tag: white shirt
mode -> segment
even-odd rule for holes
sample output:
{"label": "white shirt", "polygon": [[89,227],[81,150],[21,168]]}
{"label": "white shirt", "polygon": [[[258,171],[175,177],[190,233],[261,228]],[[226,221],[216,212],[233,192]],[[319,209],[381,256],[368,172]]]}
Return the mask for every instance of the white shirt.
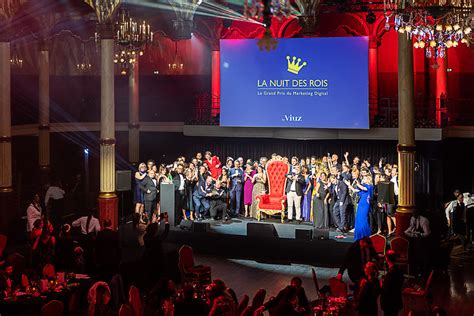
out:
{"label": "white shirt", "polygon": [[296,180],[293,180],[291,186],[290,187],[290,191],[296,191]]}
{"label": "white shirt", "polygon": [[180,180],[180,185],[178,190],[180,190],[178,191],[184,190],[184,178],[182,174],[179,174]]}
{"label": "white shirt", "polygon": [[30,204],[27,209],[26,214],[27,212],[27,232],[31,232],[33,228],[34,224],[36,220],[41,219],[42,210],[40,205],[39,207],[39,204],[36,208],[33,204]]}
{"label": "white shirt", "polygon": [[399,189],[398,180],[398,176],[393,176],[395,177],[392,177],[390,181],[393,183],[394,183],[394,195],[397,196],[399,195]]}
{"label": "white shirt", "polygon": [[89,225],[88,231],[86,231],[87,221],[87,216],[83,216],[78,219],[72,223],[72,226],[76,227],[80,226],[81,228],[81,233],[84,234],[92,233],[96,233],[100,231],[100,226],[99,221],[96,217],[91,217],[91,219]]}
{"label": "white shirt", "polygon": [[50,186],[47,191],[45,197],[45,205],[48,205],[48,202],[50,198],[54,200],[56,200],[64,198],[65,191],[60,188],[56,186]]}

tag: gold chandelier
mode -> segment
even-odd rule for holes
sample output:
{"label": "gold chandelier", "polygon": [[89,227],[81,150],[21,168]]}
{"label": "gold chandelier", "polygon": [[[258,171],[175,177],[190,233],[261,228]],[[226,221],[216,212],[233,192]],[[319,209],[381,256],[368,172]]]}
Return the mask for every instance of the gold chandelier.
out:
{"label": "gold chandelier", "polygon": [[422,1],[410,0],[400,0],[398,1],[385,1],[384,3],[386,18],[386,30],[390,29],[390,20],[393,16],[393,24],[396,31],[409,37],[415,39],[414,47],[420,49],[424,49],[427,58],[445,57],[447,49],[458,46],[462,43],[468,46],[472,43],[472,35],[473,19],[472,15],[473,9],[472,0],[426,0]]}

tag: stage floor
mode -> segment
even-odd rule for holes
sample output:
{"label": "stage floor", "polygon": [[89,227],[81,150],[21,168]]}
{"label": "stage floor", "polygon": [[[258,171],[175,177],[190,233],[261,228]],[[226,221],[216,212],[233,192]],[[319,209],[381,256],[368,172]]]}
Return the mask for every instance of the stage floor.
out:
{"label": "stage floor", "polygon": [[[225,222],[221,220],[218,221],[207,219],[196,223],[209,223],[209,233],[213,233],[229,235],[247,236],[247,225],[250,223],[260,224],[264,225],[273,224],[277,232],[279,238],[292,239],[296,239],[296,230],[303,230],[312,231],[314,228],[312,223],[307,222],[295,223],[297,222],[287,223],[282,223],[276,219],[268,219],[260,221],[250,218],[240,218],[234,219]],[[353,234],[347,234],[343,240],[335,237],[341,234],[333,230],[329,230],[329,239],[341,242],[346,242],[353,243]],[[181,228],[179,226],[172,228],[175,229],[180,230]]]}

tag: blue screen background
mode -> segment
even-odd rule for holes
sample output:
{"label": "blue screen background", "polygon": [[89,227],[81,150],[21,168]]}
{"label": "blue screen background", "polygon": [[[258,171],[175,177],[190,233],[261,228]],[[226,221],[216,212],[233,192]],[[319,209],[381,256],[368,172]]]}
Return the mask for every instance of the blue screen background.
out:
{"label": "blue screen background", "polygon": [[[221,81],[220,126],[259,127],[331,128],[365,129],[369,128],[368,77],[368,37],[338,37],[329,38],[279,39],[276,50],[268,51],[260,51],[257,45],[257,40],[221,40]],[[257,81],[286,80],[318,80],[328,80],[327,90],[301,89],[267,89],[263,87],[258,88]],[[287,71],[287,56],[300,58],[308,64],[301,69],[297,75]],[[308,93],[312,91],[328,92],[326,96],[313,96],[285,95],[294,91]],[[277,91],[284,95],[257,95],[260,93]]]}

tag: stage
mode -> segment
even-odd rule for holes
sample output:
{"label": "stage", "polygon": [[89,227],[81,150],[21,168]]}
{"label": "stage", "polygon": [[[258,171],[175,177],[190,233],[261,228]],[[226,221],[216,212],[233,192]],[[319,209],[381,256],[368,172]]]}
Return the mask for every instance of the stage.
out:
{"label": "stage", "polygon": [[309,223],[281,223],[276,220],[259,221],[251,219],[239,218],[224,222],[223,221],[205,220],[198,222],[186,221],[186,225],[172,227],[169,234],[168,241],[178,245],[187,244],[193,247],[196,252],[207,255],[212,255],[233,258],[251,259],[261,262],[297,263],[312,264],[320,266],[332,266],[342,263],[347,249],[353,241],[352,235],[348,235],[346,239],[336,239],[337,232],[333,231],[314,230],[313,226]]}

